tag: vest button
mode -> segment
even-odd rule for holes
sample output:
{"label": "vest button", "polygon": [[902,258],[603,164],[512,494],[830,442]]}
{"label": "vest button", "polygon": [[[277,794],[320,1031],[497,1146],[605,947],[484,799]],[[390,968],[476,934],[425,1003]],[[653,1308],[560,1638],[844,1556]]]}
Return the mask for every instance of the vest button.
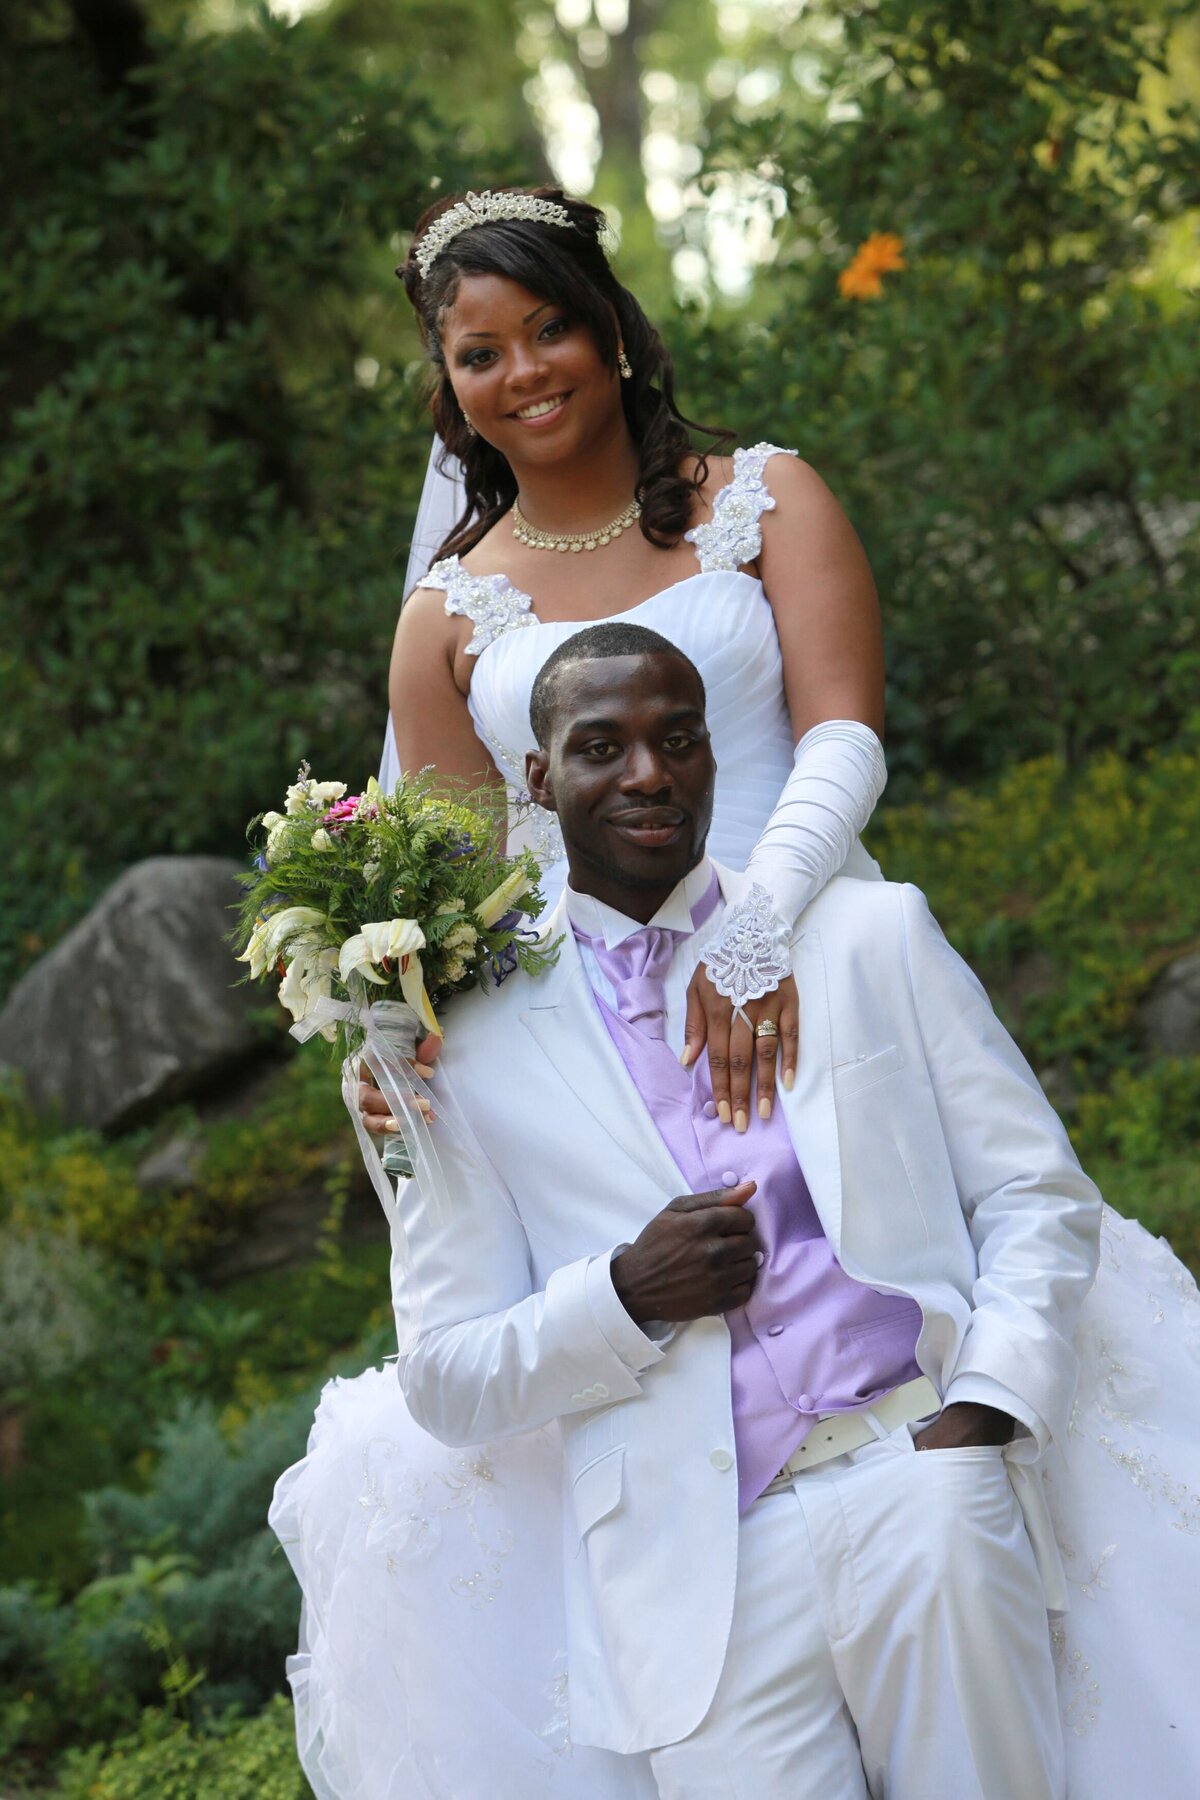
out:
{"label": "vest button", "polygon": [[727,1450],[719,1448],[712,1451],[709,1458],[711,1466],[716,1470],[720,1472],[728,1471],[733,1465],[734,1458]]}
{"label": "vest button", "polygon": [[782,1334],[785,1328],[783,1324],[776,1323],[768,1327],[768,1335],[772,1337],[777,1337]]}
{"label": "vest button", "polygon": [[737,1185],[739,1179],[736,1171],[727,1168],[722,1174],[721,1179],[723,1184],[728,1187],[732,1187]]}
{"label": "vest button", "polygon": [[798,1409],[804,1412],[811,1412],[815,1410],[816,1404],[812,1396],[806,1393],[801,1393],[798,1397],[796,1402]]}
{"label": "vest button", "polygon": [[716,1119],[718,1110],[716,1103],[711,1100],[705,1102],[701,1110],[705,1119]]}

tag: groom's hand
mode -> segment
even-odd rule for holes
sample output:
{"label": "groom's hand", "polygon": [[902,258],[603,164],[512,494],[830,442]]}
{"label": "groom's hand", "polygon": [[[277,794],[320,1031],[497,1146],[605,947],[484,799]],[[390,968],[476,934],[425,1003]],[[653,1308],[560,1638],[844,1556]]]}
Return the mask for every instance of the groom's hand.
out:
{"label": "groom's hand", "polygon": [[919,1451],[1007,1444],[1015,1432],[1015,1422],[1009,1414],[984,1404],[961,1402],[946,1406],[938,1416],[913,1437],[915,1448]]}
{"label": "groom's hand", "polygon": [[636,1240],[613,1257],[611,1269],[615,1291],[636,1324],[654,1321],[677,1323],[724,1312],[745,1303],[754,1288],[762,1248],[753,1216],[744,1205],[756,1191],[756,1182],[746,1180],[733,1187],[674,1199],[648,1223]]}

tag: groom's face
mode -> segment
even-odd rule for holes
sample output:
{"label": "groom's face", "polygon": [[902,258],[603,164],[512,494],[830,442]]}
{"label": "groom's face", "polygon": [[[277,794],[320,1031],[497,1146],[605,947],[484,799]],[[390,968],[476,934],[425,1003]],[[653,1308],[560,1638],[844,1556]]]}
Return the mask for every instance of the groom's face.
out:
{"label": "groom's face", "polygon": [[661,653],[598,659],[566,666],[554,686],[550,742],[527,759],[527,779],[533,800],[559,815],[573,886],[635,916],[655,894],[664,897],[701,859],[710,824],[716,768],[705,719],[703,690],[693,669],[679,657]]}

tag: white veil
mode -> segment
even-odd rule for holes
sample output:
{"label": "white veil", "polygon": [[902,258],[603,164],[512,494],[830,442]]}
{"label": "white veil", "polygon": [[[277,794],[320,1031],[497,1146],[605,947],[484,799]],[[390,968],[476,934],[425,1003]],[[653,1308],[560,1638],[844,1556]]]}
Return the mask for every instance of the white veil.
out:
{"label": "white veil", "polygon": [[[465,507],[465,487],[458,459],[446,454],[440,436],[434,435],[412,539],[403,590],[405,598],[427,573],[437,549],[449,534]],[[401,772],[391,716],[388,712],[378,781],[385,792],[391,792]],[[438,466],[444,457],[445,468]]]}

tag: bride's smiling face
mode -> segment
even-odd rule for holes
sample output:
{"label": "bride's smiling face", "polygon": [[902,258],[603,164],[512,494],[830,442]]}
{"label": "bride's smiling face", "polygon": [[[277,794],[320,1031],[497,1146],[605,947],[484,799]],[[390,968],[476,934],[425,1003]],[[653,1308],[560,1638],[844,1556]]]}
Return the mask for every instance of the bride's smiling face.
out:
{"label": "bride's smiling face", "polygon": [[441,336],[447,371],[459,404],[476,431],[497,449],[515,469],[522,464],[559,462],[624,427],[617,371],[606,366],[589,329],[573,320],[564,308],[500,275],[474,275],[462,277],[453,303],[441,318]]}

